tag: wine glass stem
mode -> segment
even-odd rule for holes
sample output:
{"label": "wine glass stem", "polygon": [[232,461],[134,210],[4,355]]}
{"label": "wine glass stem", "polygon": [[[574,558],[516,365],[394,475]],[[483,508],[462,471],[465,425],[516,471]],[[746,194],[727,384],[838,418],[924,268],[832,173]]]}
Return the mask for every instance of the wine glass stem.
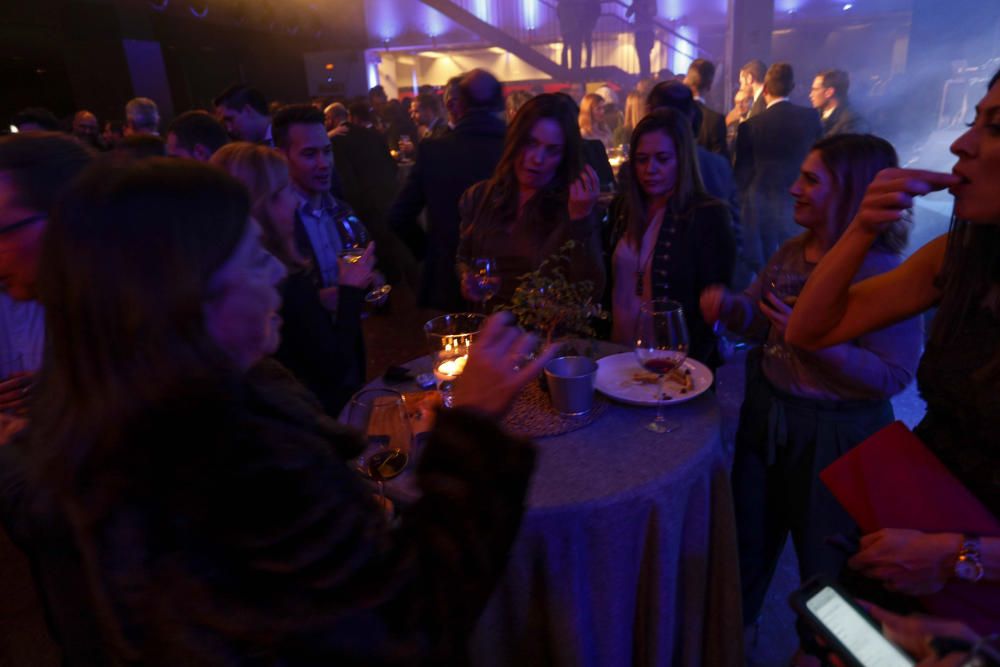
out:
{"label": "wine glass stem", "polygon": [[663,399],[665,388],[666,375],[662,374],[659,379],[658,385],[657,406],[656,415],[654,421],[658,424],[663,424],[665,420],[662,413],[663,407]]}

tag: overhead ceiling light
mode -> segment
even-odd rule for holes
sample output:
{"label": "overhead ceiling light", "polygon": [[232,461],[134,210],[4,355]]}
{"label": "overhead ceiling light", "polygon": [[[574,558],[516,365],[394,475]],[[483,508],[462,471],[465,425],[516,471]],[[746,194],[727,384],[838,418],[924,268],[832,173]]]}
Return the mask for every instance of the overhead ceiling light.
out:
{"label": "overhead ceiling light", "polygon": [[506,54],[508,52],[507,51],[499,47],[494,46],[487,49],[488,52],[500,55]]}
{"label": "overhead ceiling light", "polygon": [[847,3],[843,5],[842,10],[846,12],[853,8],[853,4],[851,3]]}
{"label": "overhead ceiling light", "polygon": [[423,51],[418,53],[418,56],[422,57],[431,58],[443,58],[448,57],[448,55],[440,52],[432,51]]}

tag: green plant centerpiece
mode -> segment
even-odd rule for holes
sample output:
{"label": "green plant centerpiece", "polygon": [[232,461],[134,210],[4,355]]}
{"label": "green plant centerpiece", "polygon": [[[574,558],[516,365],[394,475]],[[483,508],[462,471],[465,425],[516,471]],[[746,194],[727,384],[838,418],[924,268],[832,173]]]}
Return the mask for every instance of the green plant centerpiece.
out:
{"label": "green plant centerpiece", "polygon": [[510,310],[522,327],[538,334],[548,343],[558,340],[577,337],[591,339],[595,334],[592,324],[594,319],[607,319],[607,314],[598,303],[593,302],[594,281],[590,280],[571,282],[567,279],[565,269],[571,261],[570,253],[576,245],[575,241],[569,240],[531,272],[518,276],[519,284],[509,302],[497,310]]}

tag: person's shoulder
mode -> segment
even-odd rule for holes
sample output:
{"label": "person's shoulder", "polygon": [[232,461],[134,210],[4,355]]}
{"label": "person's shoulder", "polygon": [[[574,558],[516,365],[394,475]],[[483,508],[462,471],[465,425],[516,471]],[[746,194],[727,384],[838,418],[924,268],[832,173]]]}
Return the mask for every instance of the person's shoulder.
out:
{"label": "person's shoulder", "polygon": [[482,180],[468,187],[462,194],[459,201],[460,210],[469,210],[477,207],[482,200],[486,193],[486,189],[488,184],[488,180]]}
{"label": "person's shoulder", "polygon": [[716,225],[724,225],[728,228],[730,224],[730,213],[728,205],[720,199],[708,193],[700,193],[694,197],[690,205],[690,209],[692,213],[697,219],[699,227],[706,227],[710,228]]}

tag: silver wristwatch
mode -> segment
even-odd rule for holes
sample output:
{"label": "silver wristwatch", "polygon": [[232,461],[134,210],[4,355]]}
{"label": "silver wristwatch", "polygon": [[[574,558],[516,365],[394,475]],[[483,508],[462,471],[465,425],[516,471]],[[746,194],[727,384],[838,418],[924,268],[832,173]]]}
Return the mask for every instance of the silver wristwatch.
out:
{"label": "silver wristwatch", "polygon": [[974,583],[980,581],[984,575],[984,568],[982,562],[979,537],[974,536],[965,536],[954,566],[954,574],[957,579]]}

